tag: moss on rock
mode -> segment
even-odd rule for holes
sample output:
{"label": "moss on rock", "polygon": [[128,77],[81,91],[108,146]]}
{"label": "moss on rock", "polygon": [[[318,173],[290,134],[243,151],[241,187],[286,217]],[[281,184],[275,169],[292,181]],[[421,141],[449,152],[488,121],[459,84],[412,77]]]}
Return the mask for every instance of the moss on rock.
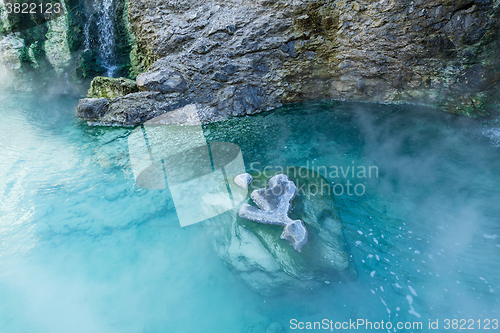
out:
{"label": "moss on rock", "polygon": [[54,69],[58,75],[62,74],[64,70],[68,67],[72,57],[70,51],[67,35],[68,31],[68,26],[67,17],[63,15],[51,21],[47,22],[48,27],[48,31],[46,35],[46,39],[44,46],[45,53],[49,62],[53,65]]}
{"label": "moss on rock", "polygon": [[114,78],[97,76],[92,80],[89,91],[87,96],[90,98],[99,98],[103,97],[108,98],[114,98],[120,96],[126,95],[131,93],[138,92],[138,88],[135,81],[123,77],[119,78]]}

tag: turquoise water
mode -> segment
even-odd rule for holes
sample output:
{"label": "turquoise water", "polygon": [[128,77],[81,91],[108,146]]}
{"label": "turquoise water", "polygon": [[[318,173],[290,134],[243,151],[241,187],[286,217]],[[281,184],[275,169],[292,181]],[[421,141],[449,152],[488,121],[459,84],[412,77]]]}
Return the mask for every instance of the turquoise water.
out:
{"label": "turquoise water", "polygon": [[[499,319],[500,255],[500,127],[413,106],[406,107],[348,103],[312,103],[283,108],[278,111],[204,126],[207,140],[234,142],[241,147],[248,171],[269,166],[300,166],[319,167],[377,166],[379,174],[370,178],[325,176],[333,184],[363,184],[364,195],[337,195],[336,199],[345,228],[344,232],[359,273],[358,281],[350,283],[332,283],[315,292],[289,295],[281,298],[265,298],[253,293],[227,269],[212,249],[202,224],[180,228],[169,190],[144,190],[135,185],[128,154],[127,137],[132,129],[89,127],[73,116],[78,99],[67,97],[46,99],[29,95],[0,96],[0,325],[2,332],[264,332],[271,323],[279,321],[287,333],[302,330],[289,328],[291,319],[301,322],[329,320],[343,322],[360,319],[376,322],[422,322],[425,329],[430,321],[440,320],[438,332],[446,332],[444,319],[474,319],[475,330],[487,320]],[[419,332],[419,328],[395,330],[399,332]],[[347,332],[334,328],[321,331]]]}

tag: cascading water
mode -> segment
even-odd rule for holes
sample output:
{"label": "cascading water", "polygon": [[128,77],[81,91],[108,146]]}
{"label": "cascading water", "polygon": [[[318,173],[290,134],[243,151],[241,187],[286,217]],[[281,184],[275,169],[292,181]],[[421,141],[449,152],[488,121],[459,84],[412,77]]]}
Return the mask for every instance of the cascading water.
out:
{"label": "cascading water", "polygon": [[105,0],[101,3],[100,14],[97,23],[99,39],[99,48],[101,56],[103,60],[103,64],[107,71],[107,76],[112,77],[117,68],[115,58],[114,20],[114,11],[113,0]]}
{"label": "cascading water", "polygon": [[[84,45],[86,50],[96,47],[102,60],[102,65],[106,70],[106,76],[113,77],[118,67],[116,63],[115,55],[115,37],[114,33],[115,29],[114,22],[114,5],[113,0],[105,0],[101,2],[95,1],[93,8],[93,13],[89,17],[84,27],[84,34],[85,38]],[[94,19],[97,31],[97,45],[93,46],[90,31]]]}
{"label": "cascading water", "polygon": [[84,46],[85,50],[90,50],[91,48],[90,28],[93,16],[93,13],[88,17],[87,21],[84,26],[84,37],[85,35]]}

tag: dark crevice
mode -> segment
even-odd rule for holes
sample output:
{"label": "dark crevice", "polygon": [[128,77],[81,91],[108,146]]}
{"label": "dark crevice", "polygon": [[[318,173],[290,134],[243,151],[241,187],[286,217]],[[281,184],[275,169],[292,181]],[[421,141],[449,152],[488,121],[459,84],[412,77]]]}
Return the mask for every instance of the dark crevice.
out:
{"label": "dark crevice", "polygon": [[473,0],[472,2],[466,3],[461,5],[456,9],[454,13],[455,13],[462,10],[467,10],[471,8],[475,5],[475,3]]}

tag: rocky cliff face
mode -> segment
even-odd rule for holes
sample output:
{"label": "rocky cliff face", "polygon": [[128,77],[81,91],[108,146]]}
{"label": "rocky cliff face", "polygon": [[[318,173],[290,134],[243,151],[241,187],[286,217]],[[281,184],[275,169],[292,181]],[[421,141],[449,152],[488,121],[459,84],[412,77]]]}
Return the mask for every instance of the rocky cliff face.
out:
{"label": "rocky cliff face", "polygon": [[[449,112],[480,117],[494,111],[495,96],[499,90],[498,80],[500,65],[499,26],[500,0],[432,0],[330,1],[320,0],[298,1],[287,0],[235,1],[183,1],[133,0],[129,6],[129,20],[135,37],[137,58],[142,66],[150,68],[138,83],[139,89],[159,92],[177,104],[196,103],[205,121],[260,112],[288,103],[311,99],[331,99],[369,101],[388,103],[420,103],[439,107]],[[100,116],[107,110],[99,110],[95,116],[86,111],[86,119],[99,122]],[[129,98],[135,102],[139,96],[121,97],[116,103],[123,104]]]}
{"label": "rocky cliff face", "polygon": [[[196,103],[205,122],[232,116],[250,114],[274,108],[282,104],[311,99],[331,99],[369,101],[388,103],[421,103],[439,107],[449,112],[483,117],[494,112],[499,89],[500,57],[500,0],[383,0],[379,1],[287,0],[234,1],[168,0],[105,0],[112,3],[113,32],[116,36],[114,56],[119,64],[117,75],[132,78],[143,71],[138,90],[158,92],[168,105]],[[0,70],[18,78],[16,89],[26,89],[26,83],[40,77],[50,77],[47,73],[77,81],[106,73],[99,44],[99,2],[64,0],[65,14],[45,23],[9,15],[1,14]],[[85,110],[85,119],[106,124],[101,118],[115,101],[110,99],[94,114]],[[120,96],[119,103],[125,105],[130,98],[134,103],[150,95],[139,92],[137,96]],[[147,114],[133,119],[148,119]],[[157,107],[163,113],[170,109]],[[116,123],[130,125],[135,123]]]}

